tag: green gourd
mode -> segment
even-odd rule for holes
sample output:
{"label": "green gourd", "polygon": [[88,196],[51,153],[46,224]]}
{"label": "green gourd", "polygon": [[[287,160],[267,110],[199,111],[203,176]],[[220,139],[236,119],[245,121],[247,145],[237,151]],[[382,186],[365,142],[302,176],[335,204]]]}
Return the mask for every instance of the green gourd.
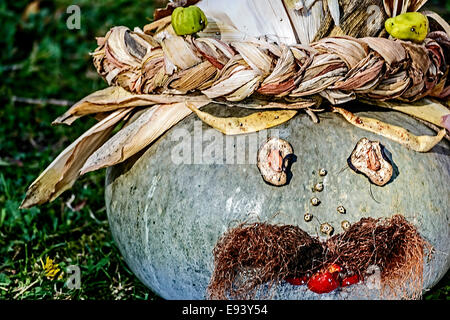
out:
{"label": "green gourd", "polygon": [[203,11],[199,7],[195,6],[190,6],[185,8],[181,7],[177,7],[172,14],[172,26],[174,30],[177,35],[187,35],[196,33],[204,29],[207,25],[207,19]]}
{"label": "green gourd", "polygon": [[385,27],[388,33],[395,38],[403,40],[409,40],[417,43],[421,43],[426,37],[428,33],[429,29],[429,24],[428,20],[426,16],[418,12],[408,12],[386,20]]}

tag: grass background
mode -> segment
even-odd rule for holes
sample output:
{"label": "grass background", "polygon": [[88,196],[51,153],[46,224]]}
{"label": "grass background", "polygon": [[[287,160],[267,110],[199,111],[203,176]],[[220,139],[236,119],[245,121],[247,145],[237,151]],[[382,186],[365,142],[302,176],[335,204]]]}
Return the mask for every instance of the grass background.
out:
{"label": "grass background", "polygon": [[[83,0],[77,1],[61,0],[49,1],[1,0],[0,5],[0,95],[1,99],[0,116],[0,299],[158,299],[150,290],[143,286],[127,267],[115,246],[109,231],[104,202],[104,171],[92,173],[80,179],[71,190],[66,192],[53,203],[28,210],[18,210],[28,186],[53,159],[72,141],[94,124],[93,120],[84,118],[72,127],[52,127],[50,123],[68,107],[44,103],[40,105],[27,103],[23,98],[46,100],[76,101],[94,91],[106,87],[106,83],[95,72],[88,54],[96,48],[95,36],[103,36],[113,25],[142,26],[152,17],[155,1],[121,0]],[[73,264],[80,266],[82,286],[80,290],[70,290],[64,285],[67,274],[59,280],[46,279],[39,260],[50,256],[64,270],[66,266]],[[81,30],[68,30],[66,26],[68,15],[65,8],[75,3],[81,7]],[[448,275],[423,299],[450,299],[450,276]],[[449,20],[450,2],[445,1],[430,1]]]}

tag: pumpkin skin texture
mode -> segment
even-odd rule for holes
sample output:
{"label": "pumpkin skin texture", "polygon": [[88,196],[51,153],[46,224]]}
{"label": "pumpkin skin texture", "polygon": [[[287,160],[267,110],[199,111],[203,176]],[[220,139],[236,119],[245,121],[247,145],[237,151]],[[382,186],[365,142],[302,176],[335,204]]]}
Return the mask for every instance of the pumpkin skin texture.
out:
{"label": "pumpkin skin texture", "polygon": [[190,6],[186,8],[181,7],[177,7],[172,14],[172,26],[176,34],[180,36],[183,35],[188,35],[196,33],[204,29],[207,25],[207,19],[203,11],[199,8],[195,6]]}
{"label": "pumpkin skin texture", "polygon": [[[271,186],[264,182],[256,165],[256,153],[264,138],[255,147],[247,146],[253,135],[226,137],[204,124],[196,116],[191,115],[172,128],[138,156],[108,169],[106,181],[106,206],[112,235],[128,266],[144,284],[165,299],[205,299],[207,287],[214,267],[212,251],[219,238],[228,230],[245,221],[250,222],[262,221],[274,224],[297,225],[311,235],[326,239],[319,231],[320,224],[327,222],[333,226],[336,234],[342,232],[341,221],[346,220],[353,224],[364,217],[387,218],[399,213],[418,228],[419,233],[436,248],[433,258],[424,265],[424,289],[430,288],[442,278],[450,266],[449,190],[450,172],[450,146],[445,140],[428,153],[417,153],[385,138],[354,127],[336,114],[324,113],[319,124],[314,124],[307,115],[300,114],[284,124],[260,133],[262,137],[278,132],[280,138],[290,142],[297,158],[291,167],[292,177],[287,185],[281,187]],[[372,185],[365,176],[356,173],[347,167],[347,159],[356,144],[363,137],[382,143],[389,152],[394,168],[392,180],[383,187]],[[225,147],[217,159],[225,159],[227,153],[246,147],[245,161],[239,162],[235,159],[234,164],[180,164],[173,160],[173,154],[184,138],[199,134],[199,128],[203,128],[203,151],[218,144]],[[272,299],[380,299],[379,289],[369,289],[363,282],[322,294],[313,293],[305,286],[295,286],[285,282],[275,289]],[[416,134],[434,134],[431,130],[410,117],[396,112],[362,112],[357,113],[402,126]],[[218,116],[241,116],[249,114],[248,110],[211,105],[202,109]],[[193,139],[190,152],[192,163],[201,145]],[[319,181],[324,184],[323,192],[313,192],[313,188]],[[317,206],[311,206],[310,199],[315,196],[322,202]],[[305,211],[314,215],[310,223],[304,220]],[[336,209],[340,204],[346,208],[345,215],[339,214]],[[327,176],[318,175],[321,168],[327,169]],[[246,139],[243,147],[239,142],[238,137]],[[374,201],[370,194],[370,187],[374,198],[379,202]]]}

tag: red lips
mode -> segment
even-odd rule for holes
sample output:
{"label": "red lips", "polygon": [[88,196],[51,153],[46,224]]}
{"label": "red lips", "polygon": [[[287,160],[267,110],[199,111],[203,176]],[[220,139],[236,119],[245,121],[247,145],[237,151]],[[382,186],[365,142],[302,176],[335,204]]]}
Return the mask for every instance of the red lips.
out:
{"label": "red lips", "polygon": [[302,276],[304,277],[291,278],[287,278],[286,281],[292,285],[303,285],[307,283],[308,281],[308,277],[306,276]]}
{"label": "red lips", "polygon": [[319,294],[326,293],[333,291],[340,286],[339,275],[340,270],[341,272],[341,267],[336,264],[332,264],[325,270],[327,271],[318,272],[312,276],[308,282],[308,288],[312,291]]}
{"label": "red lips", "polygon": [[332,264],[323,271],[319,271],[309,278],[305,276],[296,278],[289,278],[285,280],[292,285],[302,285],[307,284],[309,289],[314,292],[320,294],[327,293],[331,292],[340,287],[346,287],[357,283],[361,280],[358,275],[347,276],[341,280],[340,273],[343,269],[337,264]]}
{"label": "red lips", "polygon": [[345,287],[358,283],[360,281],[359,277],[356,273],[355,275],[350,276],[343,279],[340,286]]}

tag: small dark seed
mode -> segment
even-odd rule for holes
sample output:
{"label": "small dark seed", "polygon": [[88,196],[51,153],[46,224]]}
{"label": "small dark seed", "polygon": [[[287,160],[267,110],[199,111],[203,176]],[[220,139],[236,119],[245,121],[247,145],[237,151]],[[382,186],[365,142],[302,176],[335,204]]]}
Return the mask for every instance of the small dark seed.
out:
{"label": "small dark seed", "polygon": [[324,223],[320,225],[320,229],[321,233],[325,234],[329,236],[333,234],[334,228],[328,223]]}
{"label": "small dark seed", "polygon": [[305,213],[304,215],[304,219],[306,222],[310,222],[312,219],[313,217],[314,216],[309,213]]}
{"label": "small dark seed", "polygon": [[337,209],[337,211],[341,214],[345,214],[346,213],[346,209],[342,206],[338,206]]}
{"label": "small dark seed", "polygon": [[349,221],[345,220],[341,222],[341,225],[344,231],[348,231],[349,230],[351,225]]}
{"label": "small dark seed", "polygon": [[312,197],[314,198],[310,198],[312,199],[310,200],[312,205],[314,206],[318,206],[320,204],[320,200],[316,197]]}
{"label": "small dark seed", "polygon": [[322,192],[324,190],[324,186],[323,183],[318,183],[314,186],[314,190],[318,192]]}

